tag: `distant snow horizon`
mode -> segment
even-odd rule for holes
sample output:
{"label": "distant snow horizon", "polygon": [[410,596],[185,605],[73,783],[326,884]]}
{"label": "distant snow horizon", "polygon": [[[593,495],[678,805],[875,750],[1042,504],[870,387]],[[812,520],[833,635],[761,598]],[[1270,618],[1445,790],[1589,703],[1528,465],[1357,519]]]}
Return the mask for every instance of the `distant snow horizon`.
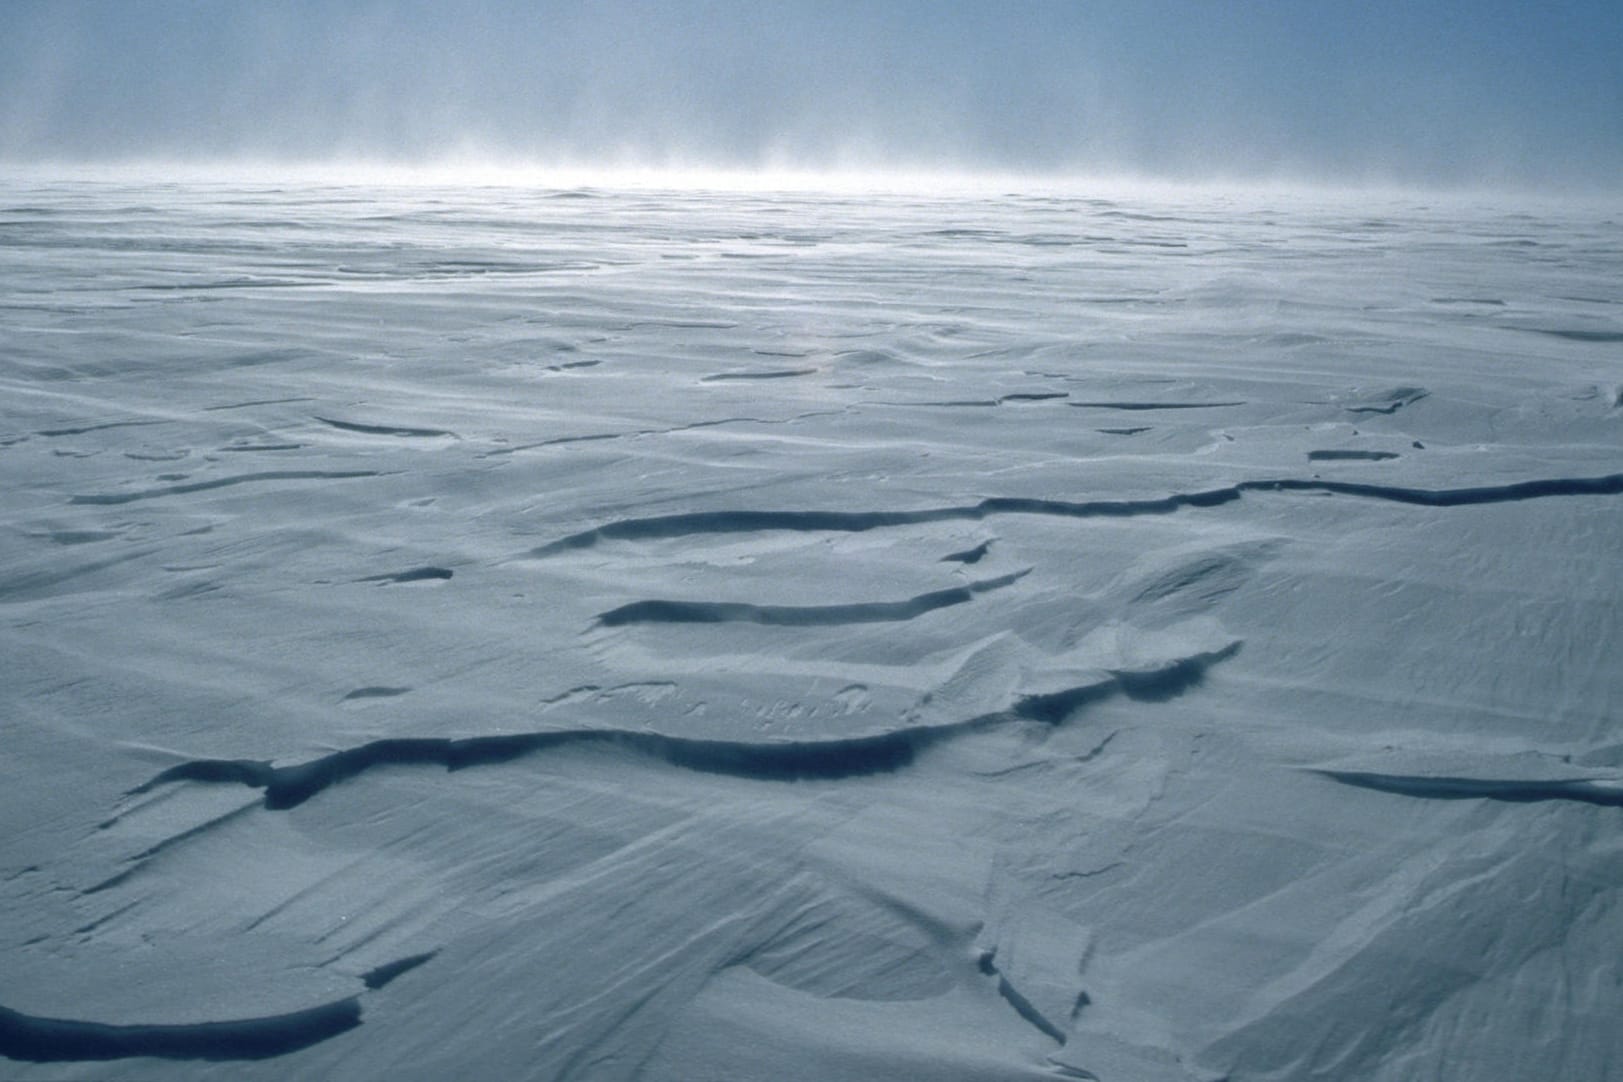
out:
{"label": "distant snow horizon", "polygon": [[49,183],[61,182],[240,184],[247,183],[418,188],[437,187],[701,191],[781,193],[862,193],[908,195],[1060,195],[1080,197],[1217,197],[1255,194],[1303,198],[1480,199],[1593,204],[1623,203],[1623,189],[1602,183],[1556,186],[1520,181],[1417,181],[1389,177],[1333,178],[1239,173],[1198,177],[1182,177],[1134,171],[1025,170],[955,167],[730,166],[694,163],[660,164],[527,161],[497,158],[394,160],[371,158],[136,158],[101,160],[52,159],[25,161],[0,159],[0,180]]}

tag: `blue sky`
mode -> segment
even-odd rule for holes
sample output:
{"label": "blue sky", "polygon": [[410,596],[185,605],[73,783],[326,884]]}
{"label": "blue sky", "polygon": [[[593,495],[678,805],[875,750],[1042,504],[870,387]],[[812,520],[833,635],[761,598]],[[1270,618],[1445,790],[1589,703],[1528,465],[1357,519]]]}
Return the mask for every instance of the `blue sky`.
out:
{"label": "blue sky", "polygon": [[0,0],[0,159],[16,161],[144,158],[434,161],[462,157],[533,163],[1145,173],[1183,179],[1251,177],[1623,188],[1623,3],[1613,0],[1558,3],[1365,0],[1354,4],[1310,0],[966,3],[959,0],[622,0],[616,3],[290,0],[242,5],[185,0]]}

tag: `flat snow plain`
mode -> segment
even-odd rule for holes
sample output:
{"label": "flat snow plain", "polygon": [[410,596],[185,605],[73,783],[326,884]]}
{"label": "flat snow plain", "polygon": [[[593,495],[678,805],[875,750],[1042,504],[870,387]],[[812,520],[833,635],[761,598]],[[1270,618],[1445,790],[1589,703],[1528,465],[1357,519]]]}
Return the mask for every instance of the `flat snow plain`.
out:
{"label": "flat snow plain", "polygon": [[1623,212],[1617,206],[1291,195],[857,195],[12,180],[0,190],[0,1074],[8,1079],[988,1080],[1595,1080],[1623,1075]]}

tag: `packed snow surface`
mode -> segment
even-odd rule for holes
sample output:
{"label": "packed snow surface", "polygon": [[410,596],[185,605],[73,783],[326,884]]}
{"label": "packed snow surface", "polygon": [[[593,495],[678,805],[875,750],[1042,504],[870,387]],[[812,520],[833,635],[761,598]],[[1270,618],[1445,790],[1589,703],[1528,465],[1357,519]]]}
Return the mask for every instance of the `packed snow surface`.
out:
{"label": "packed snow surface", "polygon": [[12,180],[0,186],[0,1067],[6,1079],[1097,1080],[1104,1082],[1595,1079],[1623,1074],[1623,220],[1617,207],[1289,194],[802,194]]}

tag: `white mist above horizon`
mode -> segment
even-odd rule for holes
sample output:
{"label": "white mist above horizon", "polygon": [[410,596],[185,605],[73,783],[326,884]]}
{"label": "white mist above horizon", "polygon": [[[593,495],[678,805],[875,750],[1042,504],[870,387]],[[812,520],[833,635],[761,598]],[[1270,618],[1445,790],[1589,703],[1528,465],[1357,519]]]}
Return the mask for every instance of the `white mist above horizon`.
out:
{"label": "white mist above horizon", "polygon": [[609,8],[543,4],[510,7],[459,0],[340,4],[293,3],[249,10],[157,0],[71,5],[12,0],[0,8],[0,168],[145,167],[168,174],[349,174],[371,182],[530,183],[538,175],[616,186],[933,191],[944,187],[1076,186],[1612,194],[1623,171],[1619,20],[1596,4],[1567,5],[1558,16],[1487,0],[1462,13],[1448,3],[1216,6],[1161,0],[1121,6],[1032,1],[1011,12],[953,0],[834,0],[754,6],[727,0],[678,5],[652,0]]}
{"label": "white mist above horizon", "polygon": [[132,157],[109,160],[50,159],[24,162],[0,160],[0,179],[30,183],[60,182],[307,185],[340,187],[667,191],[712,191],[728,193],[806,193],[976,197],[1011,195],[1165,199],[1263,196],[1320,200],[1353,199],[1422,199],[1592,205],[1623,204],[1623,190],[1603,184],[1556,188],[1490,177],[1471,182],[1414,181],[1386,172],[1335,179],[1279,173],[1217,172],[1200,178],[1126,169],[993,169],[955,165],[789,162],[747,166],[690,161],[580,160],[547,161],[506,156],[450,155],[416,159],[364,156],[342,158],[206,157]]}

